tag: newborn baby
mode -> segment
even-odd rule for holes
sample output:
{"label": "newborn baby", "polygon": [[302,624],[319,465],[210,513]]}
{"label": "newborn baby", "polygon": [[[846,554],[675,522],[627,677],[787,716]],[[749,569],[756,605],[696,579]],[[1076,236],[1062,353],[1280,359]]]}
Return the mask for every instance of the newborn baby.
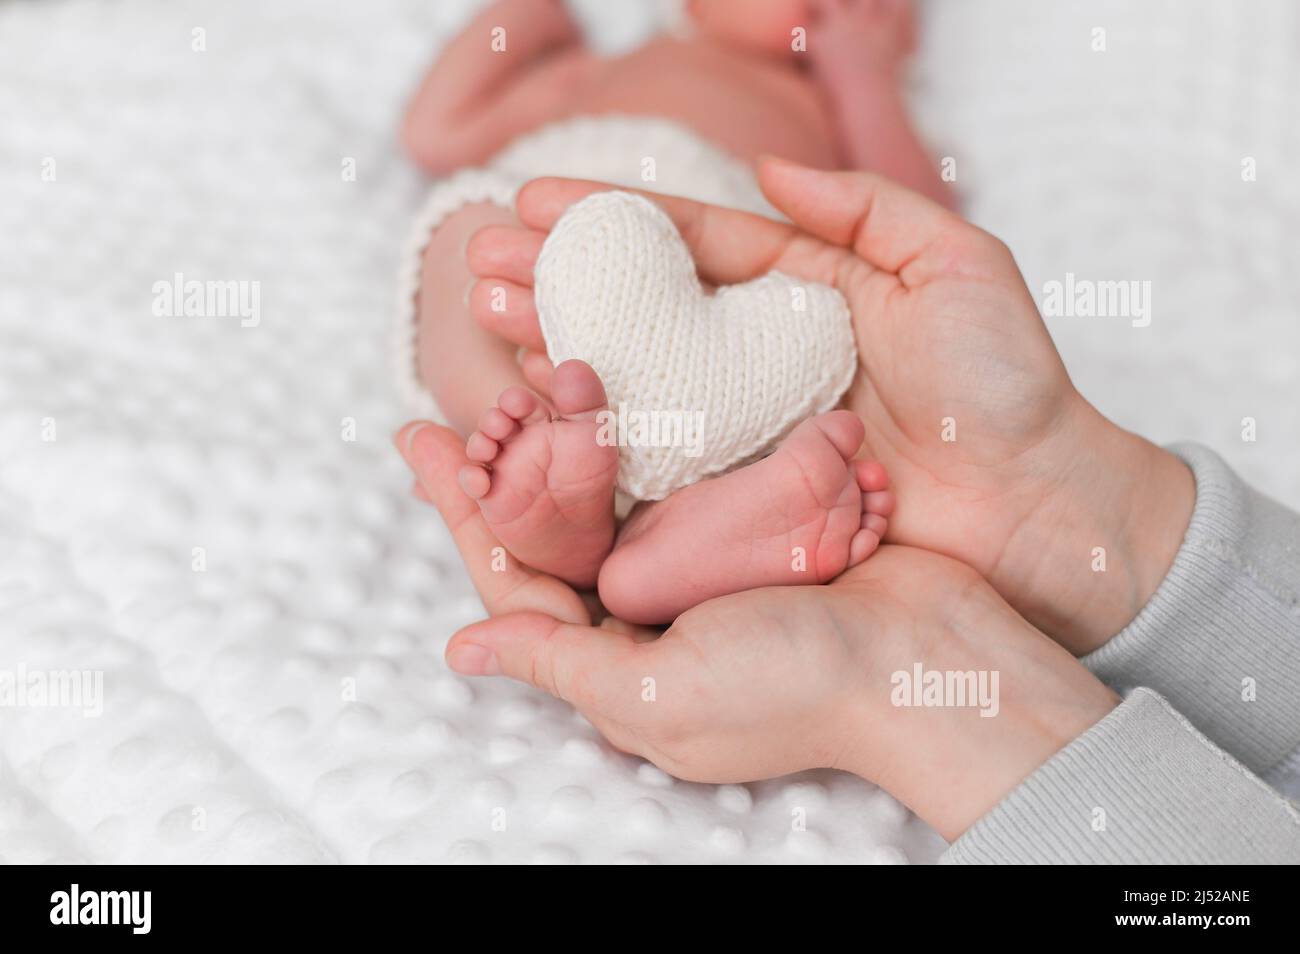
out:
{"label": "newborn baby", "polygon": [[869,166],[947,202],[950,197],[905,117],[897,69],[911,45],[911,11],[903,0],[697,0],[676,32],[619,59],[600,59],[589,53],[557,0],[504,0],[491,6],[451,42],[417,93],[403,129],[408,151],[430,171],[443,174],[416,223],[404,288],[399,357],[410,397],[469,437],[461,483],[505,547],[522,562],[584,588],[596,585],[609,612],[633,622],[665,622],[705,599],[758,586],[825,582],[875,551],[894,501],[878,463],[853,460],[863,442],[863,426],[847,411],[831,411],[802,422],[764,459],[638,506],[618,528],[613,501],[619,449],[600,437],[607,401],[601,380],[588,364],[573,359],[551,369],[532,293],[532,261],[510,240],[514,194],[523,182],[545,174],[587,178],[771,214],[752,177],[752,162],[767,152],[822,167]]}

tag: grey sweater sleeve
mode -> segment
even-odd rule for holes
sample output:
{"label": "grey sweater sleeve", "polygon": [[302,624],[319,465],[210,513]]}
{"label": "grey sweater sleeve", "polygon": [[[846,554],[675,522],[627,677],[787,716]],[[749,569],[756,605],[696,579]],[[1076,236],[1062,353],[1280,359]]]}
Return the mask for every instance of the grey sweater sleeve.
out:
{"label": "grey sweater sleeve", "polygon": [[1170,448],[1194,471],[1197,493],[1192,519],[1167,577],[1131,624],[1081,661],[1102,680],[1121,692],[1140,686],[1154,689],[1216,744],[1263,778],[1292,769],[1300,742],[1300,516],[1245,485],[1218,455],[1203,447],[1187,443]]}
{"label": "grey sweater sleeve", "polygon": [[1105,718],[1059,752],[951,845],[940,861],[947,864],[1006,863],[1192,864],[1207,863],[1300,863],[1300,816],[1293,805],[1211,742],[1153,691],[1138,688]]}
{"label": "grey sweater sleeve", "polygon": [[1102,680],[1129,696],[1116,710],[1049,760],[949,847],[944,863],[1019,862],[1165,863],[1300,862],[1300,820],[1295,807],[1254,775],[1275,776],[1296,768],[1300,746],[1300,516],[1247,487],[1214,452],[1193,444],[1172,448],[1195,473],[1197,497],[1192,519],[1166,580],[1130,625],[1082,661]]}

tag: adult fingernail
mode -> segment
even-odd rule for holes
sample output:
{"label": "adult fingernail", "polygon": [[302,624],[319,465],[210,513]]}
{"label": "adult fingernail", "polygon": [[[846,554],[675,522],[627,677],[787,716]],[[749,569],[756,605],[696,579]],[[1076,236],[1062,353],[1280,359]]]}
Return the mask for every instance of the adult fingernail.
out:
{"label": "adult fingernail", "polygon": [[410,427],[405,436],[404,441],[400,449],[403,457],[410,464],[413,441],[418,434],[432,425],[428,422],[421,421]]}
{"label": "adult fingernail", "polygon": [[451,669],[463,675],[474,676],[491,676],[500,674],[500,668],[495,654],[485,647],[467,643],[448,652],[446,660]]}
{"label": "adult fingernail", "polygon": [[776,165],[798,169],[804,169],[809,168],[802,164],[782,156],[770,153],[761,155],[758,161],[760,165]]}

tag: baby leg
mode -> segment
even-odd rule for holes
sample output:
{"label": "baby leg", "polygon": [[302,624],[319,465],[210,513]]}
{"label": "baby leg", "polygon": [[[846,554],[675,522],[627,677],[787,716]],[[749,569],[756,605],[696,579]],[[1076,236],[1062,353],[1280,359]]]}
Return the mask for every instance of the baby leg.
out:
{"label": "baby leg", "polygon": [[620,531],[617,544],[599,572],[599,591],[602,602],[613,615],[633,623],[667,623],[693,605],[730,593],[766,586],[824,583],[867,558],[878,546],[895,503],[884,469],[878,462],[852,459],[863,442],[863,424],[850,412],[839,409],[801,423],[771,456],[727,475],[697,483],[633,514]]}
{"label": "baby leg", "polygon": [[[442,221],[432,234],[423,254],[421,279],[417,302],[417,357],[419,377],[455,430],[466,436],[472,431],[481,411],[492,404],[499,393],[512,386],[526,383],[516,360],[517,347],[483,328],[472,317],[468,296],[474,279],[466,263],[465,251],[468,240],[478,229],[492,225],[518,225],[513,211],[488,202],[467,205]],[[508,287],[503,292],[505,309],[511,306]],[[492,294],[492,289],[484,287],[480,293]]]}

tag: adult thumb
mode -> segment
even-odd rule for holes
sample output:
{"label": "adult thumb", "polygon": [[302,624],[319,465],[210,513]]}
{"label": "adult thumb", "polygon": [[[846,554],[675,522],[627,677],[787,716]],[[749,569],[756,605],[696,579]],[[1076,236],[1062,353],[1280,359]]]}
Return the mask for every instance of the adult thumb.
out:
{"label": "adult thumb", "polygon": [[954,231],[979,230],[939,204],[880,175],[863,171],[829,172],[810,168],[787,160],[769,157],[761,161],[758,171],[759,183],[766,197],[800,229],[831,244],[850,248],[872,266],[897,274],[940,241],[953,235]]}

